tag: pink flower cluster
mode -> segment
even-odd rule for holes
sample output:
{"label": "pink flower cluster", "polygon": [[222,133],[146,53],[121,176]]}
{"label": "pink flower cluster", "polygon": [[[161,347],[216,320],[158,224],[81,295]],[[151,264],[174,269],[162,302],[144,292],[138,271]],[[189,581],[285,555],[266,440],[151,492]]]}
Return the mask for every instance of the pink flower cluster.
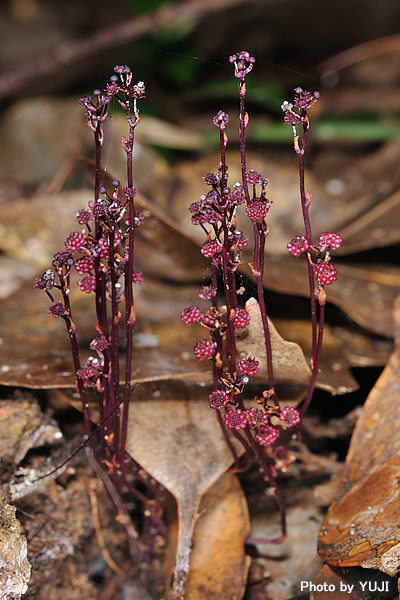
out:
{"label": "pink flower cluster", "polygon": [[[289,253],[297,258],[303,253],[307,253],[310,261],[313,266],[315,279],[320,286],[332,285],[337,279],[337,272],[335,267],[330,261],[330,249],[339,249],[343,242],[342,236],[334,232],[324,232],[320,234],[318,241],[318,246],[312,246],[305,236],[297,236],[290,241],[287,246]],[[315,257],[313,261],[312,254],[312,250]]]}
{"label": "pink flower cluster", "polygon": [[209,393],[209,402],[211,408],[219,410],[225,410],[224,423],[227,428],[239,432],[246,429],[255,430],[255,438],[260,445],[265,447],[271,445],[279,438],[281,430],[289,429],[301,423],[301,419],[299,411],[293,407],[288,406],[278,413],[279,423],[272,425],[270,419],[274,411],[269,411],[268,408],[256,408],[244,409],[240,408],[230,394],[228,394],[225,390],[219,389]]}

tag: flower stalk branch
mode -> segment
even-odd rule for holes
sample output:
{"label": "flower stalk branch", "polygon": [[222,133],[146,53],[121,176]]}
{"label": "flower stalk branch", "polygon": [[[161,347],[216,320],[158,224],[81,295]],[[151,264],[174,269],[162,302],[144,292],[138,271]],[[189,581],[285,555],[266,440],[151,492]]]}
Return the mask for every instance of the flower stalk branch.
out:
{"label": "flower stalk branch", "polygon": [[[318,245],[313,245],[311,225],[309,213],[311,202],[311,193],[305,193],[305,171],[304,164],[310,126],[310,119],[309,112],[320,96],[318,91],[311,93],[298,86],[295,90],[295,98],[293,104],[286,101],[282,104],[285,123],[293,126],[294,148],[298,162],[300,197],[305,232],[304,236],[298,236],[289,242],[288,247],[289,253],[297,257],[302,253],[306,253],[310,298],[312,334],[311,376],[305,399],[301,408],[301,417],[307,411],[313,395],[318,375],[321,355],[325,315],[326,294],[325,287],[335,282],[337,278],[336,270],[331,261],[330,250],[339,248],[343,241],[339,234],[332,232],[324,232],[319,235]],[[301,139],[297,132],[298,126],[302,126],[303,134]],[[319,305],[319,319],[317,315],[317,300]]]}

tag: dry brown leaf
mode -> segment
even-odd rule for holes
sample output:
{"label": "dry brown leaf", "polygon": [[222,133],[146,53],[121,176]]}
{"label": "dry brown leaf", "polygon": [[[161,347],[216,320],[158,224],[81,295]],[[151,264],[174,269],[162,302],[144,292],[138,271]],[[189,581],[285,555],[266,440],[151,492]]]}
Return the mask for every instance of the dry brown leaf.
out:
{"label": "dry brown leaf", "polygon": [[[352,367],[377,366],[385,366],[389,360],[393,347],[392,341],[385,338],[381,338],[363,333],[356,327],[352,328],[340,326],[334,326],[325,322],[323,340],[322,361],[334,363],[341,359],[348,365]],[[312,340],[310,335],[311,325],[310,321],[305,319],[274,318],[274,323],[284,339],[298,343],[306,355],[311,353]],[[323,368],[320,377],[320,381],[323,376]]]}
{"label": "dry brown leaf", "polygon": [[[344,49],[326,59],[316,67],[315,72],[322,76],[340,72],[343,79],[347,82],[354,82],[366,89],[373,88],[377,85],[388,86],[398,81],[398,67],[400,55],[400,35],[396,34],[373,38]],[[370,112],[370,104],[363,108]]]}
{"label": "dry brown leaf", "polygon": [[[268,319],[271,341],[273,365],[274,367],[274,377],[277,383],[288,382],[302,384],[307,384],[310,376],[310,370],[305,358],[302,350],[298,344],[284,340],[280,335],[273,324],[270,319]],[[250,316],[250,324],[238,337],[237,344],[238,358],[244,358],[247,356],[254,356],[260,363],[260,374],[254,378],[255,383],[262,378],[265,382],[267,368],[265,343],[260,311],[258,302],[252,297],[246,304],[246,308]]]}
{"label": "dry brown leaf", "polygon": [[375,205],[349,225],[339,230],[342,237],[346,242],[342,249],[342,253],[349,254],[379,247],[384,247],[400,243],[400,231],[397,225],[397,217],[399,213],[400,201],[400,192],[399,190]]}
{"label": "dry brown leaf", "polygon": [[164,398],[161,389],[155,398],[147,397],[143,388],[140,392],[140,397],[135,393],[130,413],[127,449],[133,458],[153,477],[171,492],[177,501],[179,526],[176,561],[171,598],[178,600],[183,598],[186,582],[190,568],[190,555],[193,531],[198,515],[201,498],[234,461],[227,446],[214,412],[208,407],[206,388],[175,383],[174,389],[175,399]]}
{"label": "dry brown leaf", "polygon": [[[338,280],[327,289],[327,300],[337,305],[357,323],[366,329],[380,335],[392,337],[392,323],[391,308],[400,285],[400,268],[375,264],[364,266],[346,264],[335,262],[338,273]],[[291,294],[309,297],[307,270],[305,261],[289,256],[277,256],[266,254],[266,269],[264,279],[264,286],[280,293]],[[244,255],[246,260],[251,261],[253,256],[248,252]],[[250,269],[244,265],[245,273],[251,278]]]}
{"label": "dry brown leaf", "polygon": [[[393,344],[390,340],[367,335],[360,332],[357,327],[335,327],[325,324],[324,329],[323,343],[317,387],[329,391],[332,395],[348,393],[357,390],[359,385],[351,373],[351,367],[383,366],[387,364],[391,353]],[[308,320],[294,319],[274,319],[274,323],[284,338],[299,344],[306,356],[311,356],[311,325]]]}
{"label": "dry brown leaf", "polygon": [[9,256],[0,255],[0,299],[6,298],[16,291],[26,280],[32,282],[37,273],[36,268],[13,258]]}
{"label": "dry brown leaf", "polygon": [[[338,281],[327,290],[328,301],[337,305],[358,324],[374,333],[388,337],[392,337],[392,326],[391,311],[387,308],[392,306],[397,291],[400,287],[400,268],[378,264],[365,265],[336,263],[338,274]],[[286,294],[309,296],[307,272],[305,262],[286,254],[278,255],[273,253],[273,247],[270,243],[272,236],[272,232],[268,239],[264,280],[264,287]],[[198,244],[202,242],[204,237],[193,226],[189,225],[184,232],[181,228],[178,233],[193,240]],[[252,278],[251,270],[246,263],[238,267],[241,272]],[[243,252],[243,257],[247,263],[253,260],[252,253],[248,250]],[[193,260],[199,273],[200,266],[194,252]],[[161,222],[163,218],[162,214],[157,213]],[[268,218],[272,230],[272,226]]]}
{"label": "dry brown leaf", "polygon": [[[359,385],[352,375],[350,369],[351,364],[345,355],[349,344],[344,344],[334,333],[332,329],[329,325],[325,324],[322,352],[320,360],[320,368],[317,383],[317,387],[329,392],[333,395],[349,393],[358,389]],[[306,355],[311,356],[311,324],[308,320],[292,319],[274,319],[274,323],[285,339],[297,343]]]}
{"label": "dry brown leaf", "polygon": [[196,523],[193,536],[193,545],[190,560],[190,571],[186,587],[185,600],[191,600],[197,598],[204,600],[220,600],[225,597],[231,600],[240,600],[244,594],[250,558],[244,554],[244,544],[250,533],[250,516],[248,510],[246,498],[237,476],[231,473],[225,473],[214,484],[203,497],[199,509],[199,517]]}
{"label": "dry brown leaf", "polygon": [[[378,264],[370,264],[365,266],[337,263],[338,275],[338,281],[327,290],[328,301],[337,305],[358,324],[366,329],[383,336],[392,337],[392,330],[391,307],[400,285],[400,269],[390,266]],[[273,253],[272,236],[272,226],[268,218],[271,229],[271,234],[268,238],[264,282],[265,287],[283,293],[309,297],[307,272],[304,261],[297,260],[286,254],[278,255]],[[184,234],[182,230],[178,232],[200,242],[196,228],[190,225]],[[238,268],[252,279],[252,275],[248,265],[244,264]],[[243,258],[249,263],[252,259],[251,251],[243,251]],[[325,214],[325,203],[320,206],[321,214],[321,220]],[[162,215],[158,216],[162,221]]]}
{"label": "dry brown leaf", "polygon": [[[0,362],[0,384],[44,389],[75,388],[75,383],[68,338],[63,323],[47,314],[47,300],[44,294],[33,289],[32,284],[28,283],[14,295],[0,303],[2,313],[7,316],[0,325]],[[183,379],[211,383],[211,370],[208,362],[195,359],[192,352],[193,346],[202,335],[200,327],[189,327],[180,322],[179,316],[184,307],[191,304],[196,296],[197,288],[190,286],[171,286],[148,278],[137,291],[136,306],[139,328],[134,338],[133,383],[167,379]],[[275,357],[277,382],[305,385],[309,371],[299,347],[283,340],[271,324]],[[83,361],[88,355],[88,345],[95,332],[90,297],[80,292],[76,285],[72,285],[71,295],[74,321],[77,326],[79,342]],[[338,368],[338,359],[333,360],[335,350],[340,353],[341,345],[336,341],[326,363],[331,368],[322,375],[319,385],[335,393],[340,393],[343,388],[355,387],[354,381],[346,379],[345,361],[342,372]],[[238,341],[239,352],[253,354],[257,346],[257,354],[265,357],[265,349],[258,330],[259,316],[250,330],[250,336]],[[300,335],[301,340],[306,342],[309,334],[309,324],[305,323],[303,327],[308,333]],[[253,346],[253,329],[259,341]]]}
{"label": "dry brown leaf", "polygon": [[[342,170],[339,181],[344,190],[340,201],[341,215],[337,228],[343,235],[344,243],[341,248],[335,251],[335,255],[347,254],[349,247],[349,252],[353,252],[368,247],[391,245],[391,236],[398,237],[393,231],[392,223],[385,219],[384,215],[394,209],[395,200],[391,200],[391,197],[396,197],[400,179],[398,165],[400,158],[400,141],[397,139],[384,145],[375,152],[371,153]],[[369,229],[366,225],[371,214],[380,219],[384,218],[379,227],[385,228],[389,236],[386,244],[379,232],[373,233],[378,228],[372,219]],[[353,241],[353,234],[358,237]]]}
{"label": "dry brown leaf", "polygon": [[400,495],[398,483],[400,476],[400,431],[398,425],[400,418],[400,354],[399,349],[400,333],[400,302],[398,298],[395,307],[395,321],[397,329],[397,348],[391,357],[389,363],[378,380],[368,397],[353,435],[344,470],[341,490],[329,509],[322,526],[319,538],[319,553],[329,564],[343,566],[359,566],[378,569],[392,576],[396,574],[400,567],[400,546],[398,538],[398,529],[400,521]]}
{"label": "dry brown leaf", "polygon": [[[399,179],[397,167],[400,155],[400,143],[395,139],[367,157],[357,161],[341,174],[339,181],[345,190],[339,195],[332,195],[327,192],[328,186],[323,186],[310,172],[306,173],[307,190],[312,193],[312,225],[315,232],[340,229],[345,243],[334,255],[342,255],[370,248],[390,245],[399,242],[399,232],[394,226],[399,197],[397,190]],[[289,165],[275,163],[274,159],[267,159],[248,151],[247,164],[269,178],[270,186],[269,196],[274,203],[267,217],[270,231],[267,247],[269,253],[286,254],[286,243],[305,228],[302,221],[299,195],[298,172],[295,162]],[[206,158],[175,166],[173,178],[167,173],[163,176],[162,185],[153,179],[144,189],[154,202],[188,231],[190,236],[202,242],[204,233],[197,227],[192,226],[188,210],[189,198],[195,201],[206,191],[202,178],[206,172],[215,170],[216,159]],[[227,152],[227,160],[229,167],[230,183],[242,180],[236,152]],[[252,239],[251,224],[242,211],[238,211],[238,226]],[[169,185],[172,189],[170,194],[161,194]]]}
{"label": "dry brown leaf", "polygon": [[[137,140],[140,144],[144,143],[161,147],[185,150],[200,150],[203,145],[203,138],[200,134],[189,129],[146,114],[140,120],[140,127],[138,127],[135,135]],[[124,115],[121,120],[123,121],[122,125],[126,132],[126,119]]]}
{"label": "dry brown leaf", "polygon": [[334,284],[327,294],[328,300],[334,303],[364,328],[377,334],[389,337],[393,336],[392,315],[391,308],[400,286],[400,268],[375,264],[362,266],[347,264],[337,264],[338,275],[340,281],[338,285]]}
{"label": "dry brown leaf", "polygon": [[[356,331],[351,328],[347,329],[343,327],[334,327],[333,332],[334,337],[340,344],[340,353],[347,362],[353,367],[383,366],[387,364],[393,348],[393,342],[387,339],[373,336],[368,336]],[[336,359],[332,358],[333,362]]]}
{"label": "dry brown leaf", "polygon": [[[48,315],[48,300],[42,292],[33,289],[32,283],[27,283],[14,294],[0,303],[3,319],[0,323],[0,384],[38,389],[75,388],[75,381],[70,346],[64,323]],[[211,369],[207,361],[198,361],[193,355],[192,349],[200,333],[194,328],[187,327],[179,321],[180,311],[196,293],[191,287],[171,288],[149,282],[149,306],[147,300],[146,281],[139,289],[136,307],[139,323],[143,318],[147,323],[146,327],[135,334],[132,382],[156,381],[160,379],[184,378],[211,382]],[[94,326],[93,299],[80,292],[76,285],[72,285],[71,292],[74,321],[77,327],[82,362],[89,356],[88,344],[96,333]],[[170,323],[153,325],[149,322],[152,318],[153,310],[156,323],[164,314],[170,319]],[[154,309],[156,293],[160,293],[158,314]],[[175,296],[178,289],[182,291],[182,301]],[[125,357],[122,351],[121,360]]]}
{"label": "dry brown leaf", "polygon": [[[71,190],[54,195],[44,194],[28,199],[23,198],[3,206],[0,227],[0,249],[14,257],[44,270],[50,267],[53,255],[64,248],[64,241],[71,231],[82,229],[75,221],[75,214],[81,208],[86,208],[93,195],[93,191],[85,190]],[[138,197],[135,201],[136,209],[144,214],[145,218],[144,224],[137,231],[135,238],[135,267],[141,270],[145,276],[152,276],[179,282],[200,281],[204,273],[205,262],[196,245],[174,223],[146,201]]]}

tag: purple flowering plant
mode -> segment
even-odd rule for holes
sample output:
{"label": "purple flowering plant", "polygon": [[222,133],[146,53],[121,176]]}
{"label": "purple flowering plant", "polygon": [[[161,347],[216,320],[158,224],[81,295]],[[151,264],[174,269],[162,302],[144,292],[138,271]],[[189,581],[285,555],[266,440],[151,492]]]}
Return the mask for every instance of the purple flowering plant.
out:
{"label": "purple flowering plant", "polygon": [[[331,251],[340,247],[343,239],[335,232],[321,232],[317,243],[313,243],[309,213],[311,194],[305,192],[304,163],[310,127],[310,110],[320,97],[318,92],[311,93],[296,87],[294,103],[282,103],[285,123],[292,127],[299,171],[301,208],[304,221],[304,234],[297,236],[286,245],[293,257],[306,256],[310,294],[312,334],[311,378],[302,408],[281,407],[275,386],[271,342],[263,284],[265,270],[264,255],[268,232],[267,217],[273,202],[268,198],[268,178],[247,166],[245,136],[249,121],[246,105],[246,78],[253,69],[255,60],[246,50],[230,56],[239,85],[239,116],[241,181],[229,186],[226,156],[228,115],[220,110],[212,121],[219,131],[220,162],[216,173],[208,173],[203,177],[209,191],[189,206],[193,225],[200,226],[206,235],[200,253],[210,260],[210,282],[201,289],[198,297],[211,303],[204,314],[197,306],[186,307],[180,318],[185,324],[199,324],[208,335],[194,345],[195,358],[212,360],[213,389],[209,395],[210,408],[214,410],[227,444],[239,470],[239,456],[231,440],[232,434],[245,448],[245,465],[255,456],[263,477],[274,492],[280,512],[281,536],[268,542],[280,542],[286,535],[285,507],[276,481],[279,469],[286,470],[293,459],[282,443],[283,433],[290,437],[298,435],[302,419],[311,401],[318,374],[325,316],[326,288],[337,280],[336,270],[331,261]],[[120,489],[129,490],[144,506],[143,514],[155,525],[150,532],[166,534],[162,520],[163,496],[158,485],[145,476],[139,466],[126,452],[129,403],[132,385],[132,337],[136,321],[133,286],[142,282],[142,274],[134,269],[134,249],[135,231],[143,223],[143,216],[135,210],[136,191],[133,185],[133,153],[135,129],[139,123],[138,101],[146,97],[144,82],[132,84],[132,71],[126,66],[118,66],[106,87],[80,99],[88,125],[93,132],[96,153],[94,195],[88,206],[78,211],[76,218],[79,228],[68,235],[63,250],[55,254],[51,268],[35,280],[35,287],[45,291],[51,302],[49,310],[52,316],[64,320],[70,341],[77,387],[81,402],[86,432],[92,458],[119,515],[119,521],[126,530],[132,546],[138,535],[122,499]],[[255,282],[265,344],[267,369],[265,388],[249,409],[245,404],[246,387],[259,372],[259,361],[255,355],[237,360],[236,332],[249,326],[250,314],[238,301],[236,272],[249,241],[237,227],[237,210],[244,210],[253,227],[253,254],[250,266]],[[102,183],[101,163],[103,139],[102,126],[107,117],[109,105],[114,98],[125,111],[129,134],[121,140],[126,155],[127,179],[125,187],[116,179],[109,190]],[[74,270],[80,275],[77,283],[81,291],[94,296],[97,334],[89,344],[94,354],[83,364],[81,360],[70,299],[71,277]],[[95,448],[90,420],[88,395],[90,388],[96,391],[100,413],[100,451]],[[121,366],[118,340],[122,327],[126,337],[125,364]]]}
{"label": "purple flowering plant", "polygon": [[[284,122],[293,127],[294,147],[298,159],[301,208],[303,214],[305,233],[292,239],[287,246],[289,253],[296,257],[304,254],[307,260],[311,305],[312,339],[311,377],[305,399],[300,410],[292,407],[281,408],[275,387],[271,342],[263,287],[265,246],[268,234],[267,216],[272,204],[268,197],[268,181],[262,174],[247,168],[245,135],[249,120],[245,105],[246,97],[246,77],[252,70],[255,60],[248,52],[243,51],[232,55],[229,60],[234,66],[234,75],[239,81],[240,108],[239,115],[241,181],[229,188],[226,156],[228,115],[220,110],[212,121],[220,133],[220,162],[217,173],[206,173],[203,182],[211,188],[200,200],[191,204],[192,223],[201,227],[206,237],[200,252],[211,261],[211,284],[200,292],[199,297],[210,300],[210,309],[203,314],[197,306],[186,307],[180,318],[185,324],[198,323],[208,332],[208,338],[198,341],[193,350],[197,359],[211,359],[213,368],[213,390],[209,396],[210,408],[215,409],[224,437],[238,465],[238,456],[228,434],[229,430],[243,445],[248,459],[254,454],[264,479],[273,489],[280,510],[281,526],[281,537],[263,542],[280,542],[286,535],[285,507],[276,480],[279,468],[285,470],[293,459],[280,442],[282,431],[296,438],[302,418],[310,403],[316,383],[321,352],[326,300],[325,288],[337,279],[336,269],[331,262],[331,250],[341,247],[342,239],[337,233],[321,232],[317,245],[313,244],[309,212],[311,194],[305,192],[304,161],[310,126],[309,111],[319,98],[319,92],[310,93],[299,87],[295,89],[294,103],[283,102]],[[246,409],[244,402],[246,387],[259,371],[259,362],[256,357],[250,356],[238,361],[235,331],[249,325],[250,316],[245,307],[239,306],[236,273],[238,266],[242,263],[241,250],[247,247],[248,239],[237,228],[237,213],[243,205],[253,228],[253,259],[249,264],[256,283],[258,304],[261,316],[267,361],[267,384],[260,397],[254,398],[255,406]],[[222,298],[218,296],[218,280],[222,278]],[[296,130],[302,126],[302,139]],[[319,306],[319,320],[317,316],[317,302]]]}
{"label": "purple flowering plant", "polygon": [[[132,354],[133,332],[136,321],[134,302],[133,286],[142,282],[142,274],[134,268],[134,243],[136,229],[142,225],[144,217],[135,210],[136,190],[133,186],[133,155],[135,130],[139,122],[138,101],[146,97],[144,82],[133,83],[131,69],[125,65],[116,67],[104,90],[95,89],[92,96],[81,97],[80,104],[84,107],[87,124],[93,132],[96,156],[95,165],[94,197],[87,207],[77,211],[76,220],[80,229],[70,233],[65,242],[65,249],[55,254],[51,268],[34,281],[35,288],[45,290],[51,302],[49,309],[51,315],[64,320],[70,341],[77,388],[80,397],[87,439],[91,455],[91,463],[102,480],[118,514],[118,521],[128,534],[131,551],[135,555],[135,544],[138,534],[123,501],[121,490],[128,490],[143,506],[143,516],[157,526],[147,527],[147,532],[154,531],[165,534],[165,527],[160,517],[162,513],[162,495],[159,487],[144,476],[142,470],[126,451],[129,403],[132,387]],[[125,111],[129,134],[121,140],[126,156],[127,181],[125,187],[117,180],[112,181],[112,190],[101,184],[102,174],[101,164],[103,140],[102,126],[108,115],[108,108],[114,97]],[[80,277],[76,283],[82,292],[93,295],[96,312],[95,327],[97,334],[88,345],[93,353],[82,365],[70,299],[71,277],[74,269]],[[88,395],[90,389],[97,394],[100,417],[100,451],[95,447],[90,419]],[[120,362],[119,337],[122,327],[125,331],[125,365]],[[147,539],[150,545],[155,539]],[[155,538],[155,533],[148,536]],[[141,489],[136,486],[139,481]]]}

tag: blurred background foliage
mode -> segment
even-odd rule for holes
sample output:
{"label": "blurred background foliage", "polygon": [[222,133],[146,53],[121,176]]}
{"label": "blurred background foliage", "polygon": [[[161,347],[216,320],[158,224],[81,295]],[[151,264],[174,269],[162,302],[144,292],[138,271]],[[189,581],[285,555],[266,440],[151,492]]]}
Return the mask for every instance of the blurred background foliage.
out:
{"label": "blurred background foliage", "polygon": [[[290,132],[280,124],[280,104],[297,85],[322,91],[321,120],[315,136],[323,140],[358,141],[376,143],[399,135],[400,36],[396,38],[400,16],[400,4],[388,0],[378,3],[372,0],[339,0],[334,3],[321,3],[316,0],[257,0],[201,2],[197,0],[123,0],[111,3],[106,0],[71,1],[56,4],[50,0],[9,0],[0,6],[1,72],[9,74],[25,65],[31,72],[38,68],[37,78],[31,79],[14,92],[3,94],[3,102],[38,94],[82,95],[105,81],[115,64],[129,64],[138,80],[144,80],[148,90],[148,100],[142,104],[142,111],[169,121],[204,131],[205,117],[210,117],[219,109],[236,110],[236,86],[227,58],[232,52],[247,48],[258,61],[249,82],[249,106],[254,117],[262,116],[264,124],[252,133],[254,141],[272,143],[290,140]],[[107,31],[108,41],[91,54],[71,58],[71,43],[89,40]],[[45,56],[60,56],[60,68],[49,76],[41,75],[40,64]],[[135,22],[146,24],[131,40],[123,32],[124,25]],[[343,64],[338,54],[360,44],[364,44]],[[171,11],[172,17],[163,17],[163,11]],[[386,38],[377,44],[377,38]]]}

